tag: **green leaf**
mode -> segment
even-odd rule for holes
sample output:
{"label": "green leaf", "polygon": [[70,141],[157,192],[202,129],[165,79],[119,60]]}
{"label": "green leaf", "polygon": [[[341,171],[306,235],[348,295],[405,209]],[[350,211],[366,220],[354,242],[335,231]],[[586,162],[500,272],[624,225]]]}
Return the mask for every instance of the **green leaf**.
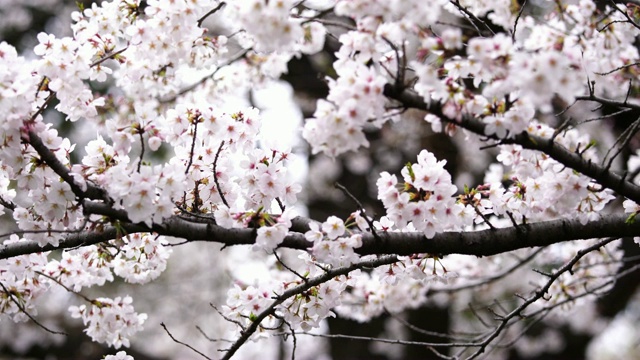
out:
{"label": "green leaf", "polygon": [[406,165],[406,167],[408,170],[410,177],[412,181],[415,181],[415,176],[414,172],[412,168],[412,165],[409,161]]}
{"label": "green leaf", "polygon": [[635,222],[635,218],[637,214],[637,212],[632,212],[628,217],[625,222],[627,224],[634,224]]}

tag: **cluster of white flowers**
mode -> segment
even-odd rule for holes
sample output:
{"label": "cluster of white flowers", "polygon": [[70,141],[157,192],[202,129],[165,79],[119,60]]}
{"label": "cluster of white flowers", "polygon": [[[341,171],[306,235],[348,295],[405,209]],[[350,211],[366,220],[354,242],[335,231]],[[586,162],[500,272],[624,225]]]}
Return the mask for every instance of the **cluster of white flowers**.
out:
{"label": "cluster of white flowers", "polygon": [[[229,5],[235,7],[238,24],[241,28],[253,37],[253,44],[257,51],[270,51],[286,49],[290,49],[294,43],[303,37],[304,33],[301,24],[301,20],[294,19],[290,17],[291,10],[294,6],[294,0],[267,1],[259,0],[252,0],[248,1],[233,2]],[[255,14],[260,13],[260,21],[256,21]]]}
{"label": "cluster of white flowers", "polygon": [[86,305],[76,306],[71,306],[69,310],[73,318],[81,318],[87,327],[85,331],[94,341],[104,343],[117,349],[122,346],[129,347],[130,343],[129,338],[134,334],[142,329],[142,325],[147,318],[147,314],[137,314],[131,304],[133,299],[129,296],[123,298],[119,297],[114,299],[104,298],[100,298],[93,300],[90,309]]}
{"label": "cluster of white flowers", "polygon": [[151,281],[155,279],[166,269],[167,261],[172,251],[171,249],[164,246],[164,238],[160,236],[149,234],[137,233],[126,236],[122,238],[124,245],[119,248],[112,263],[114,273],[129,282],[143,284]]}
{"label": "cluster of white flowers", "polygon": [[[119,86],[133,99],[146,100],[178,91],[183,80],[175,74],[177,69],[184,64],[198,68],[209,68],[218,64],[219,57],[227,52],[225,36],[208,36],[198,22],[199,17],[205,14],[207,10],[218,5],[218,1],[211,0],[194,2],[176,1],[167,4],[161,1],[147,1],[146,6],[142,7],[139,0],[105,2],[101,5],[93,4],[91,8],[72,14],[75,21],[73,28],[75,38],[87,44],[91,44],[99,49],[98,56],[103,57],[127,46],[127,53],[117,58],[121,66],[113,72]],[[144,61],[131,61],[142,58],[148,59]]]}
{"label": "cluster of white flowers", "polygon": [[407,309],[416,308],[425,303],[425,293],[429,288],[423,281],[415,279],[409,276],[399,276],[398,281],[393,284],[388,281],[389,273],[399,269],[395,266],[385,266],[376,269],[372,272],[358,272],[354,274],[354,284],[350,292],[343,294],[341,304],[334,310],[341,316],[363,322],[381,315],[386,311],[393,313],[397,313]]}
{"label": "cluster of white flowers", "polygon": [[[35,302],[49,287],[49,283],[37,274],[44,269],[47,264],[47,258],[46,254],[41,253],[21,256],[4,260],[0,260],[0,283],[2,286],[0,289],[0,314],[11,317],[13,321],[18,322],[27,321],[28,317],[25,312],[32,316],[37,315],[37,308]],[[9,239],[5,240],[3,244],[15,244],[22,241],[14,233]]]}
{"label": "cluster of white flowers", "polygon": [[317,223],[311,223],[309,231],[305,233],[305,238],[314,243],[311,250],[314,257],[318,262],[330,265],[336,267],[341,267],[349,265],[359,260],[360,256],[353,250],[362,246],[362,234],[353,234],[349,236],[345,236],[346,228],[343,220],[335,216],[330,216],[325,222],[320,225]]}
{"label": "cluster of white flowers", "polygon": [[107,74],[111,73],[110,69],[100,65],[92,66],[92,60],[96,55],[96,50],[93,44],[86,42],[79,42],[75,38],[67,37],[57,39],[53,34],[39,33],[38,38],[39,44],[33,49],[36,55],[42,56],[37,71],[40,76],[46,77],[46,84],[48,89],[55,92],[57,98],[60,102],[55,108],[61,112],[67,114],[68,120],[75,121],[81,118],[92,119],[97,116],[97,108],[106,104],[103,97],[94,98],[91,90],[83,80],[88,79],[105,82]]}
{"label": "cluster of white flowers", "polygon": [[279,216],[278,215],[275,224],[262,226],[257,231],[254,249],[255,250],[261,249],[271,253],[284,239],[288,233],[291,226],[291,220],[293,216],[294,212],[287,209]]}
{"label": "cluster of white flowers", "polygon": [[340,276],[312,288],[306,291],[288,299],[277,307],[277,313],[281,315],[292,327],[299,328],[305,331],[320,327],[322,321],[328,317],[335,317],[332,309],[340,305],[342,300],[342,295],[347,287],[352,282],[345,276]]}
{"label": "cluster of white flowers", "polygon": [[399,229],[405,229],[410,223],[412,229],[423,232],[430,239],[437,233],[445,230],[462,228],[472,224],[476,216],[476,212],[471,204],[465,204],[456,200],[453,196],[458,189],[451,183],[451,176],[444,168],[445,160],[438,161],[432,153],[424,149],[418,156],[418,163],[409,165],[403,168],[402,172],[404,184],[398,184],[397,176],[384,172],[377,183],[378,189],[378,197],[383,203],[387,212],[388,219]]}
{"label": "cluster of white flowers", "polygon": [[428,7],[418,0],[405,1],[401,0],[384,1],[380,0],[369,1],[365,0],[341,0],[336,3],[335,8],[336,14],[340,15],[349,16],[358,19],[369,17],[380,17],[386,22],[402,22],[404,26],[409,27],[416,24],[427,26],[434,24],[440,18],[443,5],[448,2],[440,0],[431,2]]}
{"label": "cluster of white flowers", "polygon": [[[335,156],[351,150],[355,150],[362,146],[369,146],[363,131],[364,127],[372,120],[378,120],[383,116],[385,100],[383,93],[383,88],[387,80],[373,68],[356,61],[346,60],[336,68],[339,77],[335,80],[329,80],[330,92],[327,100],[319,100],[313,117],[306,122],[303,132],[303,137],[311,144],[313,153],[323,152],[331,156]],[[381,127],[382,122],[377,121]]]}
{"label": "cluster of white flowers", "polygon": [[120,351],[114,355],[108,355],[104,357],[104,360],[134,360],[133,356],[127,355],[125,351]]}
{"label": "cluster of white flowers", "polygon": [[3,41],[0,44],[0,110],[4,115],[0,129],[2,137],[7,144],[1,147],[3,159],[15,158],[12,163],[8,163],[9,169],[16,168],[20,170],[21,166],[13,167],[18,165],[22,157],[19,150],[20,135],[19,130],[23,125],[23,120],[28,117],[43,102],[45,93],[36,91],[41,80],[31,75],[36,69],[36,64],[27,61],[19,55],[14,47]]}
{"label": "cluster of white flowers", "polygon": [[86,287],[90,287],[94,285],[104,285],[107,281],[112,282],[114,279],[111,269],[111,253],[103,247],[93,245],[63,253],[60,260],[50,260],[46,266],[43,273],[55,281],[77,292]]}
{"label": "cluster of white flowers", "polygon": [[[285,321],[293,328],[297,328],[308,331],[314,328],[318,328],[323,320],[330,316],[336,315],[330,310],[340,305],[342,296],[347,286],[353,285],[353,280],[345,276],[340,276],[331,280],[310,288],[285,300],[275,307],[275,311],[261,322],[258,331],[254,334],[254,338],[266,337],[275,330]],[[305,284],[303,280],[298,279],[293,281],[272,282],[258,286],[241,286],[237,284],[227,292],[227,302],[223,309],[223,314],[234,321],[239,325],[247,326],[265,311],[269,311],[273,304],[283,292],[296,286]],[[312,261],[307,261],[307,274],[315,274],[319,273]],[[238,333],[243,329],[237,326],[234,331]]]}
{"label": "cluster of white flowers", "polygon": [[[501,151],[497,158],[504,165],[511,168],[511,175],[514,182],[510,188],[505,190],[500,183],[491,183],[488,197],[494,214],[502,215],[510,211],[518,221],[524,217],[533,220],[538,220],[556,218],[560,216],[575,216],[583,223],[597,219],[604,206],[614,199],[613,192],[608,189],[603,189],[588,177],[563,166],[551,158],[540,152],[524,149],[518,145],[506,145],[501,147]],[[595,149],[589,148],[590,141],[588,137],[580,134],[574,130],[568,130],[564,136],[555,138],[558,142],[568,149],[582,153],[583,158],[598,161]],[[532,134],[547,138],[551,136],[553,130],[546,125],[532,123],[527,131]]]}

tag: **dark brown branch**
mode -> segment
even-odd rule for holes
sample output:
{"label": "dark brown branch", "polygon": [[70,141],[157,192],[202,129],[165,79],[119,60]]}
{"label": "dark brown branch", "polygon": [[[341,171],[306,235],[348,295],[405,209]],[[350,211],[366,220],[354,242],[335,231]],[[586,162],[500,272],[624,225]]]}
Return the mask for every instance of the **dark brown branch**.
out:
{"label": "dark brown branch", "polygon": [[441,292],[451,293],[475,287],[483,286],[504,278],[509,275],[515,273],[515,269],[516,270],[535,258],[545,248],[540,247],[524,259],[520,260],[516,263],[510,267],[494,275],[476,282],[452,287],[430,288],[426,294],[433,294]]}
{"label": "dark brown branch", "polygon": [[208,12],[204,15],[197,21],[197,25],[201,28],[202,24],[206,19],[208,17],[214,14],[225,6],[227,4],[224,2],[220,2],[217,6]]}
{"label": "dark brown branch", "polygon": [[223,193],[222,189],[218,180],[217,171],[217,165],[219,157],[225,143],[224,139],[220,144],[220,145],[216,153],[216,154],[213,165],[213,172],[214,180],[218,194],[224,204],[228,208],[230,207]]}
{"label": "dark brown branch", "polygon": [[13,202],[3,199],[5,198],[0,197],[0,205],[1,205],[5,208],[10,210],[13,211],[15,210],[16,206]]}
{"label": "dark brown branch", "polygon": [[56,156],[42,141],[39,136],[32,131],[28,131],[28,139],[29,143],[36,151],[42,160],[71,187],[72,192],[80,199],[86,198],[91,199],[104,199],[106,195],[103,190],[88,183],[86,191],[83,191],[75,182],[67,167],[60,162]]}
{"label": "dark brown branch", "polygon": [[630,103],[626,101],[623,102],[605,98],[599,97],[593,94],[593,90],[591,95],[585,96],[577,96],[575,100],[584,101],[591,101],[596,102],[602,105],[604,105],[621,108],[627,108],[632,109],[636,111],[640,111],[640,105]]}
{"label": "dark brown branch", "polygon": [[[640,236],[640,220],[628,224],[626,214],[603,216],[600,220],[581,224],[578,219],[567,219],[547,221],[491,230],[446,232],[437,234],[431,239],[427,239],[422,233],[378,232],[378,240],[370,233],[362,233],[363,246],[355,250],[359,255],[383,254],[409,255],[419,253],[442,254],[462,254],[480,256],[489,256],[524,248],[544,246],[571,240],[611,237],[629,237]],[[177,216],[166,219],[162,224],[155,224],[150,228],[143,224],[131,224],[123,221],[120,225],[127,233],[150,232],[184,239],[188,241],[204,241],[220,243],[226,246],[254,244],[255,236],[253,229],[243,228],[226,229],[213,223],[191,222]],[[21,242],[0,246],[0,259],[45,251],[90,245],[114,239],[118,234],[115,228],[108,226],[101,232],[87,232],[71,234],[62,239],[58,247],[48,245],[41,247],[35,242]],[[306,240],[302,233],[290,232],[279,247],[305,250],[312,248],[312,243]],[[114,210],[120,216],[124,212]],[[99,210],[99,205],[91,205]]]}
{"label": "dark brown branch", "polygon": [[[560,163],[593,179],[600,184],[633,201],[640,204],[640,187],[628,181],[621,176],[607,169],[584,158],[578,154],[549,139],[544,138],[526,133],[522,133],[510,139],[498,139],[495,135],[489,136],[485,135],[485,124],[476,119],[466,118],[461,121],[450,119],[442,113],[441,105],[437,103],[427,104],[420,95],[410,90],[398,92],[393,85],[387,84],[384,89],[384,93],[387,97],[399,101],[406,107],[420,109],[431,113],[439,117],[444,121],[454,124],[482,136],[499,141],[503,144],[518,144],[528,149],[541,151]],[[617,106],[640,110],[640,106],[616,102],[612,102]],[[585,100],[597,101],[586,96]],[[602,103],[609,105],[608,101]]]}

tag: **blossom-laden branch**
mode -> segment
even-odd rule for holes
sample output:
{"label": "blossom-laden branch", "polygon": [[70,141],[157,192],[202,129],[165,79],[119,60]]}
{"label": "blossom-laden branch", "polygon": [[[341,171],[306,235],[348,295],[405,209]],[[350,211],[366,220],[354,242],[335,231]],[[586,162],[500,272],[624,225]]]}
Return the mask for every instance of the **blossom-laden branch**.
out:
{"label": "blossom-laden branch", "polygon": [[329,270],[322,274],[284,292],[275,296],[275,300],[264,310],[253,318],[250,326],[243,330],[240,337],[232,344],[230,348],[223,350],[226,352],[222,359],[230,359],[235,353],[258,329],[262,321],[269,316],[275,314],[278,306],[282,304],[287,300],[308,290],[314,287],[327,282],[334,278],[342,275],[346,275],[357,269],[368,268],[373,268],[397,262],[398,258],[394,254],[376,259],[363,261],[345,267]]}
{"label": "blossom-laden branch", "polygon": [[[500,309],[495,311],[491,306],[486,309],[495,317],[496,326],[492,326],[488,321],[483,319],[472,309],[471,310],[482,324],[491,329],[477,333],[462,333],[456,336],[425,331],[414,326],[399,318],[401,323],[415,331],[450,340],[442,342],[430,342],[336,334],[319,334],[303,332],[297,334],[331,338],[336,338],[404,345],[428,347],[441,358],[471,360],[477,358],[493,347],[508,347],[524,335],[529,328],[556,309],[566,306],[588,296],[598,296],[604,294],[618,280],[631,274],[640,267],[639,264],[622,272],[598,279],[594,278],[595,284],[577,286],[573,289],[562,289],[562,285],[557,285],[562,276],[585,269],[578,265],[585,256],[600,250],[609,243],[617,240],[617,238],[606,238],[580,250],[559,268],[550,274],[542,274],[547,278],[541,285],[534,288],[529,296],[514,295],[523,302],[509,311],[496,301],[494,305]],[[514,338],[510,337],[508,344],[493,344],[503,332],[519,322],[523,318],[529,319],[530,323]],[[460,349],[456,355],[450,357],[443,354],[438,349]],[[538,300],[546,300],[545,304],[528,311]],[[551,298],[560,294],[560,298]],[[499,310],[505,313],[500,315]],[[476,350],[470,353],[471,348]]]}
{"label": "blossom-laden branch", "polygon": [[100,200],[104,199],[105,193],[102,189],[91,184],[87,184],[85,191],[75,181],[69,170],[44,143],[40,137],[34,131],[28,131],[28,142],[36,151],[44,163],[48,166],[70,186],[77,198],[96,199]]}
{"label": "blossom-laden branch", "polygon": [[[398,92],[392,85],[385,85],[384,94],[390,98],[399,102],[405,107],[423,110],[439,117],[444,121],[463,128],[481,136],[495,140],[500,144],[517,144],[526,149],[536,150],[546,154],[560,163],[593,179],[603,186],[610,189],[623,196],[640,204],[640,187],[631,182],[632,178],[628,178],[624,175],[619,175],[607,168],[582,157],[580,153],[571,151],[556,142],[551,138],[546,138],[526,133],[522,133],[511,138],[501,139],[494,135],[486,135],[486,124],[478,120],[467,117],[459,121],[448,117],[444,114],[440,103],[436,102],[426,103],[421,95],[408,88]],[[603,104],[609,104],[604,99],[588,97],[584,100],[602,101]],[[614,102],[616,106],[629,107],[634,105],[624,103]]]}
{"label": "blossom-laden branch", "polygon": [[481,355],[492,341],[501,334],[501,333],[513,318],[521,316],[524,310],[547,294],[552,285],[557,281],[559,277],[565,273],[570,271],[579,260],[588,254],[601,248],[607,244],[617,239],[618,238],[612,237],[600,241],[593,245],[579,251],[573,258],[552,274],[550,274],[547,282],[540,288],[535,291],[533,295],[525,299],[523,303],[507,314],[500,316],[500,323],[491,334],[482,341],[478,350],[469,357],[469,360],[474,359]]}
{"label": "blossom-laden branch", "polygon": [[[362,233],[362,246],[353,250],[359,255],[386,254],[409,255],[419,253],[440,254],[438,255],[459,254],[482,256],[489,256],[524,248],[544,246],[567,241],[605,237],[627,237],[640,236],[640,221],[628,222],[626,215],[603,215],[601,219],[583,224],[577,219],[565,219],[518,225],[514,227],[473,231],[455,231],[436,234],[433,238],[427,239],[423,233],[415,232],[377,232],[377,237],[370,233]],[[147,225],[123,222],[119,225],[130,234],[141,232],[152,232],[162,235],[176,237],[191,241],[202,241],[218,243],[228,246],[255,244],[255,233],[253,229],[243,228],[227,228],[219,226],[214,223],[193,222],[177,216],[166,219],[162,224]],[[0,246],[0,259],[52,250],[73,248],[101,243],[117,238],[118,229],[106,225],[102,231],[90,231],[71,234],[66,237],[56,246],[50,244],[41,247],[35,242],[27,241]],[[314,245],[300,232],[289,232],[279,247],[303,250],[309,249]],[[101,211],[116,216],[126,221],[126,212],[119,210]],[[87,209],[109,209],[95,204]],[[304,223],[309,219],[296,218],[295,222]]]}

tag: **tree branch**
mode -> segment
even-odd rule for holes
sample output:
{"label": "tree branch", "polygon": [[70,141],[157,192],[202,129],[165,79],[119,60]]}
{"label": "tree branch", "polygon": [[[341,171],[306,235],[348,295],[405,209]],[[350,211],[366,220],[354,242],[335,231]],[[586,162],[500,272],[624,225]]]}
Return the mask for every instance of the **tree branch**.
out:
{"label": "tree branch", "polygon": [[259,314],[256,317],[248,328],[243,330],[240,337],[234,342],[230,348],[222,351],[227,351],[222,359],[230,359],[234,354],[251,336],[258,328],[262,320],[275,312],[276,307],[292,296],[298,295],[313,287],[321,284],[341,275],[345,275],[354,270],[362,268],[372,268],[392,263],[398,261],[397,257],[393,255],[372,260],[360,262],[349,266],[330,270],[323,274],[314,278],[310,279],[302,284],[292,288],[277,296],[277,298],[269,307]]}
{"label": "tree branch", "polygon": [[[360,255],[383,254],[409,255],[419,253],[426,253],[443,255],[458,254],[481,256],[489,256],[524,248],[544,246],[565,241],[609,237],[629,237],[640,236],[640,220],[628,224],[626,214],[604,216],[599,220],[583,224],[577,219],[565,219],[548,221],[491,230],[446,232],[437,234],[429,240],[420,232],[378,232],[378,240],[370,233],[362,233],[363,246],[354,250]],[[226,246],[255,244],[255,235],[253,229],[245,228],[224,228],[212,223],[192,222],[178,216],[172,216],[160,224],[155,224],[150,228],[143,224],[120,223],[120,227],[128,233],[153,232],[157,234],[181,238],[190,241],[204,241],[220,243]],[[50,245],[40,247],[37,242],[27,241],[0,246],[0,259],[45,251],[91,245],[113,239],[118,235],[115,227],[107,226],[102,232],[92,231],[70,234],[63,239],[57,247]],[[313,244],[307,241],[303,233],[290,232],[279,247],[303,250],[310,249]]]}
{"label": "tree branch", "polygon": [[55,154],[43,143],[39,136],[32,131],[28,131],[29,143],[36,151],[42,160],[71,187],[71,189],[78,199],[83,199],[81,198],[98,199],[103,200],[106,195],[104,190],[89,183],[87,183],[87,188],[84,192],[75,182],[67,167],[59,161]]}
{"label": "tree branch", "polygon": [[585,175],[592,178],[600,184],[633,201],[640,204],[640,187],[626,180],[624,176],[619,175],[582,157],[578,154],[569,150],[552,140],[529,134],[525,132],[510,139],[500,139],[493,135],[485,136],[485,124],[478,120],[466,117],[461,122],[448,118],[442,111],[441,104],[436,102],[426,103],[423,97],[411,90],[404,90],[399,92],[390,84],[386,84],[383,93],[388,97],[400,102],[407,108],[414,108],[429,112],[439,117],[444,121],[454,124],[482,136],[499,141],[503,144],[517,144],[527,149],[541,151],[560,163]]}

